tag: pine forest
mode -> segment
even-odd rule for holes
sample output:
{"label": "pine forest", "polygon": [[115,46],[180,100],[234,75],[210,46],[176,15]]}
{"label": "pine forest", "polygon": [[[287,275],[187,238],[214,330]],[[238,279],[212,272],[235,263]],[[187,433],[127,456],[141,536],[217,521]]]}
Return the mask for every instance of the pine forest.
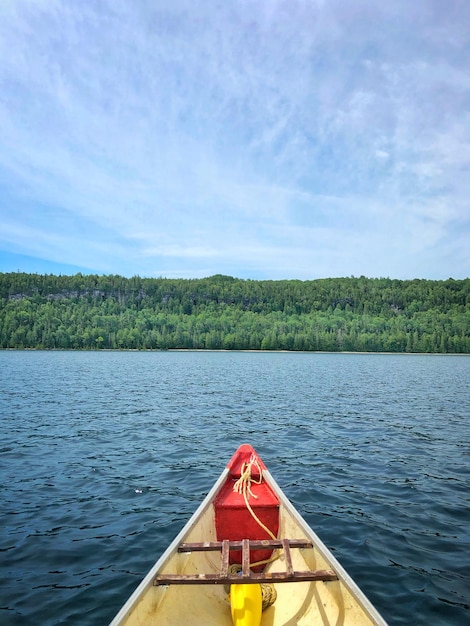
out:
{"label": "pine forest", "polygon": [[150,350],[193,349],[384,352],[439,353],[470,353],[470,279],[438,281],[356,277],[310,280],[246,280],[219,275],[201,279],[127,278],[115,275],[42,275],[16,272],[0,274],[0,349],[62,349],[71,350],[122,349]]}

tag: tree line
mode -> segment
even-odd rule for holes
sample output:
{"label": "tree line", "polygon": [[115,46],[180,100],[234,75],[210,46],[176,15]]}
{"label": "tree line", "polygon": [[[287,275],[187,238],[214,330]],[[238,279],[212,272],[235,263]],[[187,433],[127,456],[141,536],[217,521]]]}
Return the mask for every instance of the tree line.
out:
{"label": "tree line", "polygon": [[245,280],[219,275],[202,279],[130,278],[114,275],[42,275],[17,272],[0,274],[0,347],[24,349],[190,349],[423,352],[428,353],[470,353],[470,279],[438,281],[356,277],[321,279],[308,281],[292,280],[266,281]]}

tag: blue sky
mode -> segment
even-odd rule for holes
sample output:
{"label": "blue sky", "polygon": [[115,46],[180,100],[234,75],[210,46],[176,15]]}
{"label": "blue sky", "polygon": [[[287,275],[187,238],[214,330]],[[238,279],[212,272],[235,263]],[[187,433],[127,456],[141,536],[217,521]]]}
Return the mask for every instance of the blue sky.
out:
{"label": "blue sky", "polygon": [[393,0],[232,0],[228,1],[144,0],[1,0],[0,13],[0,270],[71,274],[75,272],[195,278],[221,273],[243,278],[268,279],[356,276],[442,279],[470,277],[470,3],[465,0]]}

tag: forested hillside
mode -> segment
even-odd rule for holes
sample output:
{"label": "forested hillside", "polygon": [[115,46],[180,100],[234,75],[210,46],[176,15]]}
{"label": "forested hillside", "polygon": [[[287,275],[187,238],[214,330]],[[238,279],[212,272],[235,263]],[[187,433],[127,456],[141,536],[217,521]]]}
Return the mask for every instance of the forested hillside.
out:
{"label": "forested hillside", "polygon": [[238,349],[336,351],[362,351],[470,353],[470,279],[445,281],[342,278],[301,281],[294,280],[268,281],[243,280],[220,275],[195,280],[86,275],[62,276],[19,273],[0,273],[0,348],[72,349]]}

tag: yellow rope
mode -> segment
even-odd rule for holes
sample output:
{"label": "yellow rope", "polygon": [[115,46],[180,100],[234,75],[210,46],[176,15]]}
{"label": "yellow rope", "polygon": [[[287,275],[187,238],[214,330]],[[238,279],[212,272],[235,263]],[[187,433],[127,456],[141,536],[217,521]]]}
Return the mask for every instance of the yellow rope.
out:
{"label": "yellow rope", "polygon": [[[243,495],[245,503],[251,515],[262,529],[275,541],[276,537],[268,527],[257,517],[249,503],[249,495],[257,500],[257,496],[251,491],[251,484],[261,484],[262,480],[262,470],[256,457],[252,455],[249,462],[242,465],[240,478],[234,484],[233,490],[241,495]],[[255,480],[252,476],[252,467],[255,466],[259,472],[259,480]]]}
{"label": "yellow rope", "polygon": [[[260,583],[261,588],[262,600],[262,611],[263,611],[270,607],[276,601],[277,597],[277,593],[273,583]],[[234,564],[230,566],[229,571],[230,574],[235,574],[242,571],[242,564]],[[231,585],[224,585],[224,589],[227,596],[227,600],[230,605],[230,589]]]}

